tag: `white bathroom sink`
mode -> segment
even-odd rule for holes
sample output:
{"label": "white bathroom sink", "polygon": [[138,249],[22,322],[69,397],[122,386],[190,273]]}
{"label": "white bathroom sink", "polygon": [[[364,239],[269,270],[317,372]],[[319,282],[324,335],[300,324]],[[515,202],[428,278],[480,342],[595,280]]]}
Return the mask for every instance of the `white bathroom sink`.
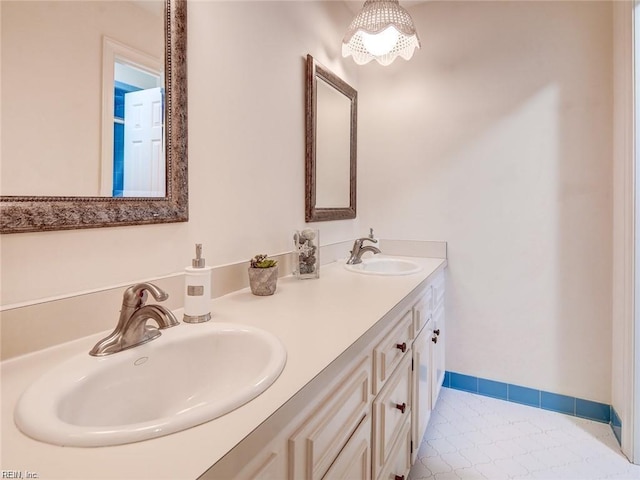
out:
{"label": "white bathroom sink", "polygon": [[364,260],[360,264],[350,265],[346,264],[345,268],[350,271],[364,274],[392,276],[403,275],[407,275],[417,273],[423,268],[420,265],[410,260],[388,257],[372,257]]}
{"label": "white bathroom sink", "polygon": [[163,331],[162,336],[146,344],[104,357],[92,357],[88,353],[77,356],[54,368],[31,385],[21,396],[14,413],[16,425],[30,437],[55,445],[90,447],[124,444],[166,435],[198,425],[225,414],[251,400],[267,389],[281,373],[286,362],[286,351],[277,337],[254,327],[232,324],[211,322],[199,325],[183,325]]}

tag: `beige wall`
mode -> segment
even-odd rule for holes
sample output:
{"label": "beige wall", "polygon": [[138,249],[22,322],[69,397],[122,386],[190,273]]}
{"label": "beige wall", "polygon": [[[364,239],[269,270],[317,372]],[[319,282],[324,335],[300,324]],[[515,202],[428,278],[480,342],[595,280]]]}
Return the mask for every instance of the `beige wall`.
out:
{"label": "beige wall", "polygon": [[352,14],[339,2],[208,2],[195,0],[189,4],[189,135],[190,223],[182,224],[1,236],[2,305],[11,304],[152,278],[180,271],[191,259],[194,242],[203,242],[208,263],[216,266],[247,259],[257,252],[276,253],[290,250],[290,232],[304,223],[304,58],[308,52],[359,90],[358,219],[320,224],[322,244],[351,239],[374,227],[379,237],[449,241],[448,306],[449,336],[447,369],[609,403],[611,399],[611,213],[612,151],[611,4],[594,2],[431,2],[411,8],[424,46],[409,63],[401,59],[386,69],[374,64],[359,68],[339,57],[340,40]]}
{"label": "beige wall", "polygon": [[361,221],[373,225],[380,237],[445,239],[448,243],[448,370],[609,403],[611,366],[612,148],[612,15],[610,2],[428,2],[410,9],[419,30],[423,47],[410,62],[397,61],[387,69],[367,64],[360,76],[360,135],[359,166]]}
{"label": "beige wall", "polygon": [[[304,87],[306,55],[310,55],[358,89],[358,70],[350,59],[342,59],[340,49],[344,26],[350,21],[352,14],[342,2],[211,2],[195,1],[189,7],[189,126],[190,188],[197,196],[190,201],[189,241],[194,243],[206,232],[204,239],[214,263],[241,260],[261,251],[268,253],[292,250],[292,231],[304,224],[305,92]],[[358,220],[317,223],[323,245],[353,238],[364,233],[357,228]]]}

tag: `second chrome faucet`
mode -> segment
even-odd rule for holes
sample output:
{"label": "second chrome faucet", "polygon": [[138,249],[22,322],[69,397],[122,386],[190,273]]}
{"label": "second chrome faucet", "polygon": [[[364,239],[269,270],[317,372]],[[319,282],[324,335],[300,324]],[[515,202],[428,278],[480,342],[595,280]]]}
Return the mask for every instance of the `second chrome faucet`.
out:
{"label": "second chrome faucet", "polygon": [[364,241],[369,241],[373,243],[377,243],[377,240],[369,237],[364,237],[355,240],[351,251],[350,256],[346,263],[350,265],[362,263],[362,256],[365,252],[369,251],[375,254],[381,253],[380,249],[374,246],[370,245],[363,246]]}

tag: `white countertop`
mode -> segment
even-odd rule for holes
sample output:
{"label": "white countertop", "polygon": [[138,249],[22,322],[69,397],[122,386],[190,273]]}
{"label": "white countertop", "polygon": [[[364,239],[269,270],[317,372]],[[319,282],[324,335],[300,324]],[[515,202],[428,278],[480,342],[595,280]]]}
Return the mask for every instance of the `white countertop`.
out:
{"label": "white countertop", "polygon": [[[6,361],[1,363],[1,406],[0,469],[18,471],[26,478],[26,472],[34,472],[41,479],[194,479],[202,474],[332,362],[387,313],[433,274],[447,265],[444,259],[411,257],[424,268],[420,273],[403,276],[374,276],[348,272],[340,262],[322,266],[320,280],[301,280],[291,277],[279,278],[276,294],[269,297],[255,297],[246,289],[212,300],[212,323],[217,321],[253,325],[276,334],[287,348],[287,363],[281,375],[271,387],[249,403],[221,417],[201,425],[163,437],[126,445],[95,448],[60,447],[33,440],[21,433],[13,423],[13,411],[20,394],[36,379],[52,367],[73,355],[87,353],[105,332]],[[183,324],[176,328],[207,328],[208,323],[197,325]]]}

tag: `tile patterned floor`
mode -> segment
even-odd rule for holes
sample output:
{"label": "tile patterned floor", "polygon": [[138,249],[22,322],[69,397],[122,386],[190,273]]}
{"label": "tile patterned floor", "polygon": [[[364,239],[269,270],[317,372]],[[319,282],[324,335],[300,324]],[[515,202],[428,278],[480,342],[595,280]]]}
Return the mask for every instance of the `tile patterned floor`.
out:
{"label": "tile patterned floor", "polygon": [[418,457],[410,473],[410,480],[456,480],[475,479],[479,480],[528,479],[563,480],[614,479],[640,480],[640,467],[629,463],[621,452],[609,425],[447,388],[443,388],[418,453]]}

